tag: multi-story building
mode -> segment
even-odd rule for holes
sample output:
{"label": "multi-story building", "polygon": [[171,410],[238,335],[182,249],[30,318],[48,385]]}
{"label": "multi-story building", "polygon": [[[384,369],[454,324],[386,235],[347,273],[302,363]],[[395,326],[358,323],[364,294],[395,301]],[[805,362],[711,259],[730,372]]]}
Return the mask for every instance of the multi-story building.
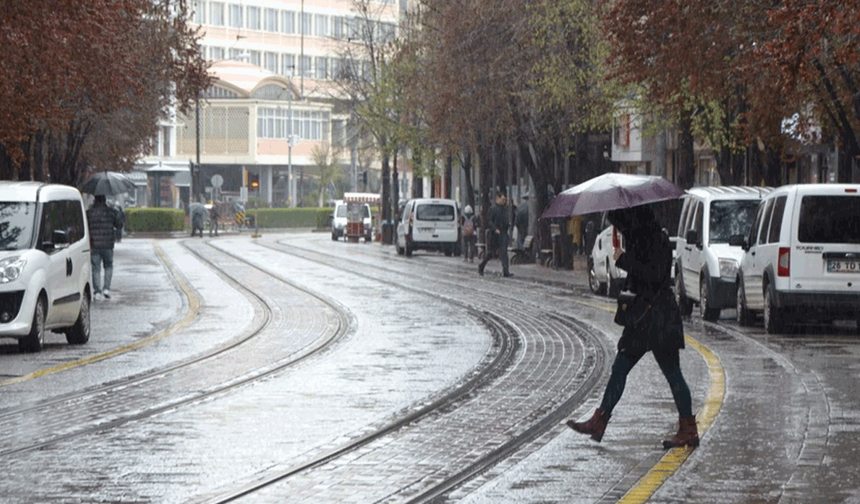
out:
{"label": "multi-story building", "polygon": [[257,197],[276,206],[296,206],[320,176],[320,153],[327,152],[329,161],[341,166],[351,186],[356,187],[359,173],[370,168],[371,160],[357,156],[350,146],[349,107],[344,106],[336,81],[345,65],[354,65],[354,60],[346,61],[349,44],[360,44],[369,27],[381,41],[396,36],[401,8],[392,0],[360,0],[368,9],[357,10],[355,0],[196,0],[192,19],[201,29],[203,54],[210,62],[214,83],[201,97],[197,111],[186,116],[175,114],[162,123],[151,154],[138,162],[135,178],[148,185],[147,191],[139,191],[138,206],[178,206],[201,195],[211,200],[214,192],[229,198]]}

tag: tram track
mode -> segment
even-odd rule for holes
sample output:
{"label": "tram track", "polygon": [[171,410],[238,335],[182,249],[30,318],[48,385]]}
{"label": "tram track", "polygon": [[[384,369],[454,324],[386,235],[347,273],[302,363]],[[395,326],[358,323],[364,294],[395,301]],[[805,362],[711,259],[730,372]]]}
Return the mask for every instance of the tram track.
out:
{"label": "tram track", "polygon": [[[71,439],[111,429],[239,388],[272,375],[324,351],[349,331],[349,315],[345,309],[333,301],[281,279],[284,283],[330,307],[336,318],[335,329],[315,344],[284,361],[269,365],[261,369],[246,370],[238,376],[219,377],[218,383],[183,378],[192,382],[188,388],[193,391],[181,397],[164,397],[160,404],[154,405],[152,383],[168,380],[173,376],[190,373],[194,369],[240,350],[266,331],[273,319],[273,309],[263,297],[242,283],[241,275],[230,273],[199,251],[186,247],[197,258],[215,270],[232,285],[243,292],[254,304],[261,315],[257,323],[243,334],[224,345],[211,349],[198,356],[174,364],[100,386],[0,412],[0,431],[13,435],[13,439],[0,439],[0,458],[39,449]],[[95,409],[85,406],[96,402],[100,413],[96,418],[83,420],[79,426],[68,420],[80,418],[79,411]],[[34,441],[25,435],[34,428],[50,434]],[[40,418],[38,426],[28,425],[27,418]],[[199,375],[211,375],[211,371],[201,370]]]}
{"label": "tram track", "polygon": [[[514,358],[514,349],[522,344],[516,344],[524,330],[567,333],[597,351],[586,352],[588,356],[581,364],[577,386],[562,399],[556,397],[533,413],[527,424],[516,428],[517,432],[469,462],[454,468],[442,477],[433,477],[434,484],[418,484],[407,490],[395,489],[382,501],[399,500],[394,496],[402,493],[405,502],[429,502],[440,497],[509,456],[557,425],[585,401],[601,380],[607,361],[608,350],[603,342],[604,338],[589,326],[567,315],[552,312],[504,295],[490,300],[487,306],[462,299],[488,294],[480,290],[457,297],[449,293],[465,289],[461,282],[451,281],[437,290],[425,289],[402,277],[403,273],[393,268],[379,266],[356,268],[360,262],[278,243],[261,245],[282,253],[291,253],[324,266],[343,270],[361,276],[412,290],[462,306],[470,310],[480,310],[480,316],[501,349],[495,360]],[[374,442],[421,421],[423,417],[433,415],[442,409],[449,411],[458,403],[466,402],[480,394],[479,387],[493,387],[493,382],[504,383],[506,370],[494,363],[440,399],[366,436],[305,462],[288,467],[239,488],[223,492],[195,502],[218,504],[239,501],[287,482],[292,478],[314,470]],[[434,281],[447,282],[437,276]],[[557,373],[556,379],[563,380]]]}
{"label": "tram track", "polygon": [[[111,384],[0,413],[0,429],[14,434],[14,439],[0,439],[0,459],[25,452],[37,450],[75,438],[115,428],[230,391],[281,372],[301,361],[323,353],[348,333],[351,321],[348,311],[333,300],[286,278],[278,272],[202,242],[192,247],[185,242],[186,249],[245,294],[264,316],[241,338],[199,357]],[[504,442],[492,441],[492,448],[443,474],[434,476],[432,485],[419,482],[408,489],[394,488],[390,499],[423,502],[436,498],[513,453],[559,423],[582,403],[603,374],[607,352],[603,338],[588,325],[559,313],[505,294],[481,301],[490,292],[485,288],[465,288],[462,282],[440,278],[442,290],[424,289],[405,273],[381,266],[355,273],[349,261],[333,265],[343,258],[321,255],[309,259],[310,251],[292,251],[307,260],[421,294],[462,308],[486,328],[492,339],[488,354],[470,374],[458,383],[399,414],[387,424],[374,426],[372,431],[309,459],[270,473],[256,481],[216,492],[209,502],[234,502],[307,474],[386,438],[467,407],[472,401],[494,388],[509,386],[512,373],[520,372],[519,379],[542,381],[562,381],[573,388],[563,398],[548,396],[536,405],[523,425],[511,426]],[[315,298],[335,314],[336,328],[328,337],[275,365],[221,380],[219,384],[207,387],[188,387],[196,391],[181,397],[166,397],[158,404],[137,402],[138,396],[153,397],[150,383],[189,373],[189,369],[205,366],[210,370],[214,359],[238,351],[265,331],[279,315],[269,300],[244,283],[250,269],[265,273],[267,277]],[[580,367],[572,370],[558,365],[549,372],[540,369],[524,374],[514,368],[523,365],[522,347],[535,345],[535,341],[523,342],[524,333],[549,335],[565,341],[563,352],[575,352],[583,358]],[[56,426],[68,425],[55,430],[40,423],[39,428],[52,435],[27,441],[27,429],[20,428],[31,417],[46,418]],[[77,423],[73,411],[88,403],[99,404],[100,415]],[[282,247],[274,247],[281,253],[290,253]],[[539,341],[537,346],[553,344]],[[543,353],[560,351],[550,348]],[[570,372],[574,379],[563,375]]]}

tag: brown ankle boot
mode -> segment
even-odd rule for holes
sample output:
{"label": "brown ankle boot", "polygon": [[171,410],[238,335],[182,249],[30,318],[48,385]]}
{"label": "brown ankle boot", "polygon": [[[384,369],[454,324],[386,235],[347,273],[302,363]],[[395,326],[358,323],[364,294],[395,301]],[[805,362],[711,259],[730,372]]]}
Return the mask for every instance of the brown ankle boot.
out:
{"label": "brown ankle boot", "polygon": [[593,440],[600,442],[604,434],[605,429],[611,415],[598,407],[591,418],[585,422],[575,422],[571,420],[566,421],[566,425],[577,432],[590,435]]}
{"label": "brown ankle boot", "polygon": [[679,429],[677,433],[672,439],[663,441],[663,445],[664,449],[668,449],[680,446],[684,446],[699,447],[699,438],[697,428],[696,417],[692,415],[690,416],[681,416],[679,419]]}

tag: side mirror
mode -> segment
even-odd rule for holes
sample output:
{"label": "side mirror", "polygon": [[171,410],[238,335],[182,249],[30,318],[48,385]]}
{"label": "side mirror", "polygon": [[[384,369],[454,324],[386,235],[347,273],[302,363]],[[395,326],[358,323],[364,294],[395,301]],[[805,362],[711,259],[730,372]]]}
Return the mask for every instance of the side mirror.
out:
{"label": "side mirror", "polygon": [[745,251],[749,249],[748,243],[746,242],[746,238],[742,235],[732,235],[729,239],[729,246],[739,246]]}
{"label": "side mirror", "polygon": [[698,247],[701,247],[701,244],[699,240],[698,231],[696,230],[688,230],[685,237],[687,244],[694,244]]}

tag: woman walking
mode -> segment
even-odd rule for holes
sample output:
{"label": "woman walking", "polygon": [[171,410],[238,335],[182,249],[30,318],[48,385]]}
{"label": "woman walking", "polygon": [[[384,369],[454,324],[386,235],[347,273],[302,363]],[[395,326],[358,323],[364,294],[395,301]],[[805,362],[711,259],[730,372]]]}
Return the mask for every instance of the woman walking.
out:
{"label": "woman walking", "polygon": [[584,422],[567,421],[567,425],[577,432],[590,435],[595,441],[601,441],[613,410],[623,394],[627,376],[634,366],[650,350],[669,384],[679,416],[679,430],[673,438],[662,443],[665,449],[677,446],[699,446],[696,419],[692,412],[691,393],[681,371],[679,352],[684,346],[683,329],[680,310],[671,289],[672,252],[668,236],[663,232],[649,206],[638,206],[632,208],[610,211],[606,218],[624,235],[626,251],[617,250],[615,254],[616,265],[628,272],[625,289],[634,293],[648,308],[637,323],[625,326],[617,346],[618,350],[601,404],[590,419]]}

